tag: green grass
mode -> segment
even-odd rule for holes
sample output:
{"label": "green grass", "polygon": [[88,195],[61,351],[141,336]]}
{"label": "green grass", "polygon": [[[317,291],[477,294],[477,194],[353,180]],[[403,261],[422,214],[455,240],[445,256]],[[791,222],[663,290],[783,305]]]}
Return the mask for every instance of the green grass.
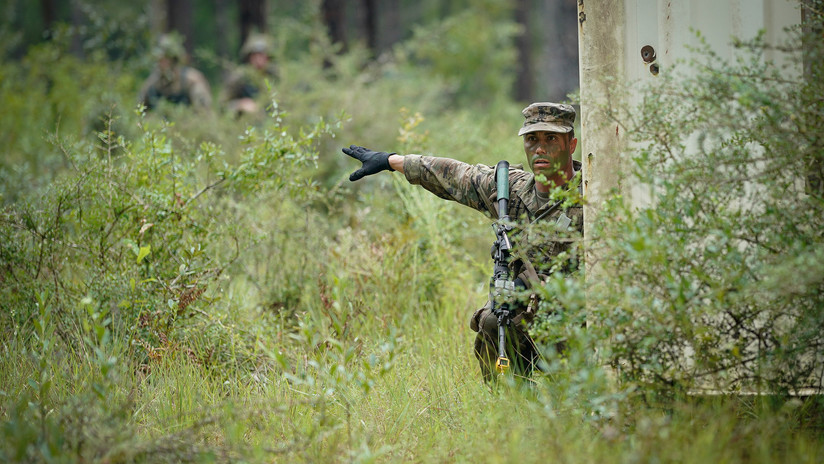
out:
{"label": "green grass", "polygon": [[[130,372],[131,364],[125,361],[114,376],[102,380],[96,363],[61,346],[48,366],[55,385],[49,398],[47,419],[67,428],[79,416],[98,422],[87,426],[92,432],[78,438],[69,427],[60,432],[65,441],[88,441],[78,454],[64,449],[66,463],[80,456],[113,462],[172,460],[275,462],[641,462],[820,463],[824,445],[820,435],[822,402],[818,400],[769,403],[734,397],[676,402],[653,408],[629,399],[612,419],[596,419],[552,402],[554,383],[543,380],[531,388],[519,383],[491,388],[480,381],[471,348],[473,333],[467,328],[467,315],[485,297],[481,291],[447,292],[439,304],[417,313],[408,308],[398,320],[382,321],[380,313],[367,315],[358,334],[343,344],[359,353],[347,360],[346,349],[280,343],[278,331],[261,338],[260,343],[282,350],[295,349],[290,372],[298,377],[288,381],[282,368],[262,360],[255,370],[225,366],[209,368],[192,361],[185,350],[172,348],[140,372]],[[18,346],[5,345],[2,360],[4,403],[12,405],[36,368]],[[380,345],[394,336],[398,347],[389,370],[378,376],[360,363],[375,352],[384,360]],[[337,378],[328,372],[331,365],[347,369],[355,376]],[[375,382],[367,390],[356,380],[359,370]],[[6,428],[15,423],[8,405],[2,411]],[[125,355],[127,345],[121,341],[113,344],[110,351]],[[94,382],[105,384],[102,398],[89,390]],[[7,428],[5,447],[15,443]],[[247,314],[247,323],[261,320]],[[386,327],[398,327],[393,335]]]}
{"label": "green grass", "polygon": [[[297,134],[323,117],[334,126],[304,146],[274,136],[270,144],[290,156],[278,157],[241,137],[246,124],[220,117],[191,119],[180,111],[168,128],[154,115],[141,119],[120,107],[119,134],[133,144],[128,158],[118,149],[113,166],[80,135],[65,145],[87,157],[83,172],[72,171],[60,149],[42,136],[55,129],[49,120],[29,118],[32,127],[6,140],[11,161],[35,156],[29,168],[60,165],[46,177],[64,180],[61,196],[48,190],[5,168],[3,174],[0,327],[0,460],[27,462],[303,462],[724,463],[821,462],[824,455],[822,399],[724,397],[659,399],[626,390],[586,351],[575,352],[536,382],[503,381],[494,387],[481,382],[468,317],[486,301],[492,231],[483,215],[441,200],[405,182],[399,174],[384,174],[353,184],[344,179],[357,164],[340,154],[339,147],[359,142],[372,148],[448,156],[473,163],[523,162],[518,132],[520,107],[508,101],[480,109],[455,107],[447,84],[407,68],[386,76],[363,70],[357,54],[341,56],[336,80],[325,77],[325,70],[300,61],[284,65],[280,92],[284,125],[267,121],[253,128],[254,138],[268,132]],[[260,150],[234,184],[208,191],[184,208],[175,208],[176,192],[185,200],[243,159],[247,147]],[[61,198],[81,205],[44,249],[37,233],[51,226]],[[276,175],[294,172],[293,154],[317,154],[317,167],[298,166],[312,184],[290,184]],[[86,195],[79,177],[96,187],[125,186],[105,191],[129,208],[113,216],[109,195]],[[184,308],[179,304],[183,290],[199,286],[206,290]],[[18,116],[46,97],[13,99]],[[84,96],[55,94],[53,108],[63,108]],[[109,246],[110,254],[81,253],[86,242]],[[169,144],[138,144],[142,136],[168,136]],[[152,253],[139,263],[130,252],[151,243]],[[28,203],[36,227],[15,220]],[[80,115],[66,114],[70,128],[80,127]],[[18,117],[0,108],[0,122]],[[121,89],[115,101],[132,101]],[[200,276],[199,271],[217,268],[222,272]],[[43,261],[47,272],[30,272]],[[133,196],[151,200],[132,206]],[[336,124],[341,108],[350,115]],[[154,157],[158,146],[170,155]],[[7,95],[21,91],[8,83]]]}

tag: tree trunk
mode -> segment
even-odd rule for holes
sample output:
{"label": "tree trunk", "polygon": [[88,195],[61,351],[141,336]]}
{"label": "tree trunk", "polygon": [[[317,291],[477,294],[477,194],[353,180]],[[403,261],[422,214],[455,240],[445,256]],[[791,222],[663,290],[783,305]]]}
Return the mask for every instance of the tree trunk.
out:
{"label": "tree trunk", "polygon": [[81,59],[84,57],[83,43],[80,31],[85,21],[85,18],[81,10],[78,0],[72,0],[70,4],[71,14],[71,20],[73,28],[71,46],[71,50],[72,54]]}
{"label": "tree trunk", "polygon": [[347,50],[347,38],[345,32],[345,5],[344,0],[323,0],[321,7],[322,16],[328,32],[331,43],[338,43],[341,47],[341,51]]}
{"label": "tree trunk", "polygon": [[225,59],[229,58],[229,47],[227,39],[229,28],[229,23],[228,19],[229,13],[227,0],[214,0],[216,37],[216,53],[221,59]]}
{"label": "tree trunk", "polygon": [[249,35],[253,32],[266,33],[266,0],[242,0],[239,2],[240,10],[240,20],[241,44],[243,44]]}
{"label": "tree trunk", "polygon": [[41,17],[43,25],[44,37],[49,41],[52,37],[52,28],[56,18],[56,9],[55,0],[40,0],[41,10]]}
{"label": "tree trunk", "polygon": [[540,99],[545,99],[551,101],[560,101],[565,100],[567,95],[579,87],[578,68],[577,2],[573,0],[549,0],[541,2],[538,11],[541,23],[545,25],[536,36],[535,40],[542,44],[539,61],[540,65],[536,71],[539,85],[536,92]]}
{"label": "tree trunk", "polygon": [[516,48],[518,53],[514,95],[515,99],[522,102],[532,101],[534,98],[534,70],[532,54],[533,32],[530,19],[531,5],[531,0],[517,0],[515,3],[515,21],[522,26],[522,33],[516,37]]}
{"label": "tree trunk", "polygon": [[150,30],[153,36],[158,36],[167,30],[166,25],[166,15],[168,8],[166,4],[166,0],[150,0],[148,7],[148,17]]}
{"label": "tree trunk", "polygon": [[371,51],[373,56],[377,56],[378,52],[378,44],[377,40],[378,36],[377,22],[378,14],[376,0],[363,0],[362,2],[364,10],[364,27],[366,35],[366,42],[368,47]]}
{"label": "tree trunk", "polygon": [[378,55],[385,50],[390,49],[392,45],[398,42],[403,38],[404,26],[401,20],[402,1],[396,0],[381,0],[377,2],[380,20],[377,26],[377,36],[376,45]]}
{"label": "tree trunk", "polygon": [[166,32],[176,31],[182,35],[184,40],[184,44],[187,54],[191,57],[193,49],[193,40],[192,19],[193,13],[192,0],[167,0],[167,17]]}

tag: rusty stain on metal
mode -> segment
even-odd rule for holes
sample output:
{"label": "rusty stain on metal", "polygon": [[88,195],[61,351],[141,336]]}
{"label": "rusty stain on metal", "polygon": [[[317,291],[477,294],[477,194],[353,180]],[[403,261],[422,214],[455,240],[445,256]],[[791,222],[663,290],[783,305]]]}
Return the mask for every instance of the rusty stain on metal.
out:
{"label": "rusty stain on metal", "polygon": [[[590,152],[586,157],[586,168],[585,172],[587,173],[587,177],[592,176],[592,167],[593,153]],[[588,192],[589,179],[584,178],[584,192],[585,196]]]}

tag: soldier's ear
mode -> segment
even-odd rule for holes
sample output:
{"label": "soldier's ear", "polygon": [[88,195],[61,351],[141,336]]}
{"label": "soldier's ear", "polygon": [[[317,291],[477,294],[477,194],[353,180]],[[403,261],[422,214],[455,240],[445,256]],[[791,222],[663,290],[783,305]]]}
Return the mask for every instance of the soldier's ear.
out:
{"label": "soldier's ear", "polygon": [[570,150],[570,154],[574,152],[575,152],[577,145],[578,139],[574,137],[572,137],[569,144]]}

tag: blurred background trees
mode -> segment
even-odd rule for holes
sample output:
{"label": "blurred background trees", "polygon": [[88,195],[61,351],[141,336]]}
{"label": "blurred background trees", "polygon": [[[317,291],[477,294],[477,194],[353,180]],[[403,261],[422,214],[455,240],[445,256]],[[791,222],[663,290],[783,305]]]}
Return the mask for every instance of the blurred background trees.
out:
{"label": "blurred background trees", "polygon": [[[3,37],[15,39],[5,46],[8,56],[20,59],[31,45],[57,39],[69,41],[71,52],[79,58],[103,45],[117,55],[142,51],[150,45],[150,37],[173,30],[185,37],[185,45],[195,64],[205,69],[209,77],[214,78],[220,73],[203,62],[198,50],[207,51],[222,59],[234,60],[245,38],[253,31],[267,32],[275,36],[289,34],[295,22],[310,26],[315,20],[321,23],[336,51],[344,51],[356,43],[366,47],[374,58],[391,51],[398,43],[413,37],[417,28],[466,12],[489,16],[497,22],[511,21],[515,26],[510,38],[517,50],[517,63],[511,71],[516,74],[510,94],[521,102],[540,100],[562,100],[577,88],[578,71],[577,56],[576,2],[572,0],[422,0],[321,0],[302,2],[286,0],[157,0],[125,3],[112,0],[42,0],[38,2],[10,0],[3,7]],[[119,27],[101,37],[98,30],[102,22],[116,21]],[[117,43],[128,35],[143,44]],[[67,38],[57,30],[68,26]]]}

